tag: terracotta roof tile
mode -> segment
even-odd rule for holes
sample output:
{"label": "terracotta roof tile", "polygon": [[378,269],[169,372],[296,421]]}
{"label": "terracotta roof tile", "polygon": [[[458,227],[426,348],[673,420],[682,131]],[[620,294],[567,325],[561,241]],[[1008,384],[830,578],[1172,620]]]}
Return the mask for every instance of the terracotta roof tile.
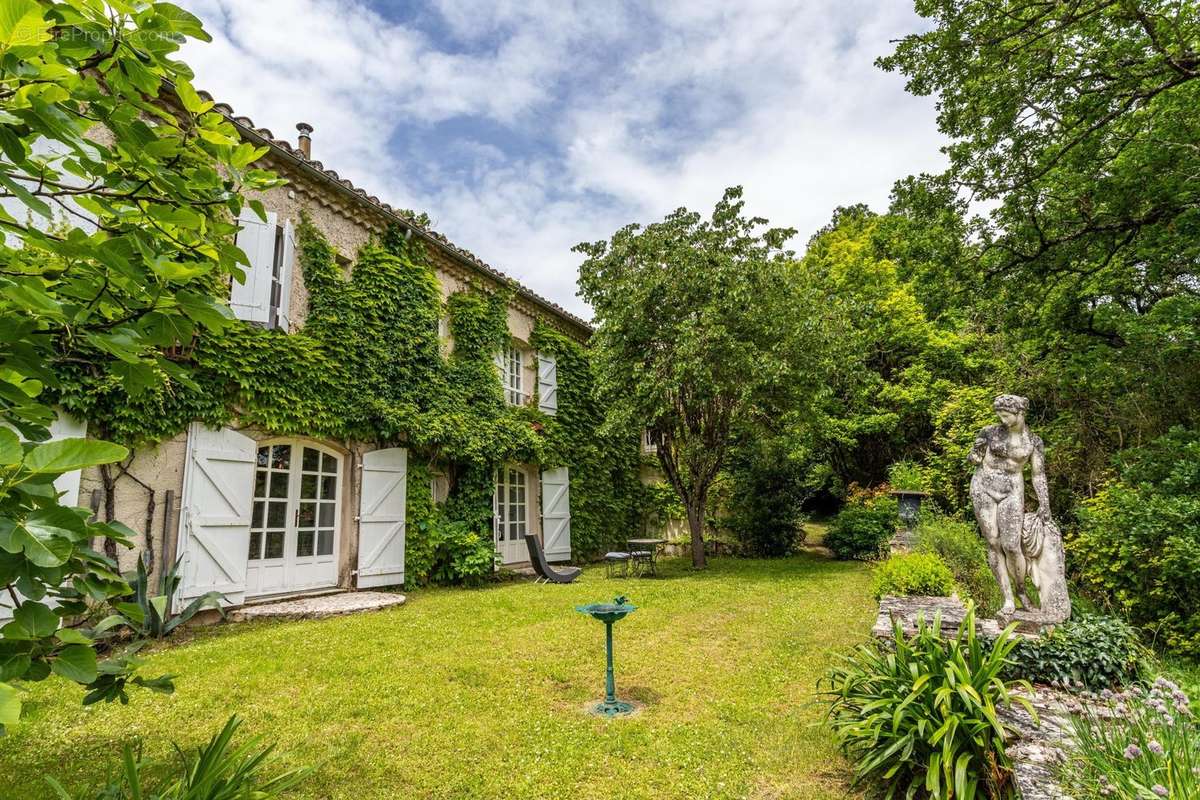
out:
{"label": "terracotta roof tile", "polygon": [[[515,289],[518,294],[571,322],[590,333],[593,329],[590,323],[568,311],[558,304],[538,294],[506,274],[485,262],[473,253],[452,243],[445,235],[420,225],[407,215],[339,175],[336,171],[326,168],[321,161],[305,157],[299,149],[286,140],[277,139],[269,129],[256,127],[251,119],[244,115],[235,115],[233,108],[225,102],[214,102],[213,110],[218,111],[243,130],[251,132],[271,146],[306,164],[320,173],[327,179],[348,189],[373,205],[436,242],[451,254],[466,262],[483,274]],[[212,95],[204,91],[198,91],[202,99],[213,100]]]}

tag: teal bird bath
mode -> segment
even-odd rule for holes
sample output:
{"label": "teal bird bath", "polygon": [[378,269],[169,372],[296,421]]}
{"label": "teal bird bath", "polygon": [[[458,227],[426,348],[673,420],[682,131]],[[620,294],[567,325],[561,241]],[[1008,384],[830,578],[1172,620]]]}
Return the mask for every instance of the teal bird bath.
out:
{"label": "teal bird bath", "polygon": [[616,699],[613,660],[613,646],[612,627],[614,623],[636,610],[636,606],[628,603],[627,598],[622,596],[614,599],[613,603],[596,603],[576,607],[577,611],[588,615],[604,623],[606,634],[606,688],[605,699],[593,707],[591,712],[599,716],[610,717],[626,715],[632,712],[635,707],[630,703]]}

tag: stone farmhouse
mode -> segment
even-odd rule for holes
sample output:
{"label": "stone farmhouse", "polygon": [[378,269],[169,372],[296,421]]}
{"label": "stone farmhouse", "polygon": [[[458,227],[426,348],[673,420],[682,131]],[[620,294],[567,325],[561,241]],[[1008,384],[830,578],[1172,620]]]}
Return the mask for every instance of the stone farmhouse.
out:
{"label": "stone farmhouse", "polygon": [[[196,423],[159,446],[138,450],[106,498],[99,469],[66,475],[57,483],[66,500],[99,512],[107,505],[138,537],[138,549],[119,553],[123,571],[143,557],[156,575],[180,559],[183,580],[176,604],[215,590],[232,605],[307,593],[397,585],[404,583],[408,449],[300,436],[279,437],[269,431],[230,425],[215,430]],[[297,227],[303,212],[336,249],[339,263],[348,269],[358,248],[393,225],[423,243],[444,299],[465,288],[508,293],[507,326],[511,341],[494,358],[507,403],[536,406],[546,414],[556,414],[558,386],[555,358],[535,351],[530,343],[535,324],[546,325],[582,344],[592,333],[588,323],[534,292],[325,167],[311,155],[311,127],[300,123],[298,143],[284,142],[224,104],[216,105],[248,143],[269,148],[260,165],[286,178],[287,184],[258,195],[268,213],[265,223],[246,207],[237,241],[252,266],[231,288],[230,307],[244,323],[295,333],[305,324],[309,297],[298,261]],[[543,470],[538,464],[514,463],[496,469],[493,534],[500,562],[511,566],[528,561],[524,533],[540,536],[549,560],[571,558],[570,474],[566,466]],[[87,422],[62,415],[52,432],[58,437],[87,435]],[[446,477],[433,474],[432,498],[443,501],[448,490]],[[438,326],[444,349],[453,348],[446,320]]]}

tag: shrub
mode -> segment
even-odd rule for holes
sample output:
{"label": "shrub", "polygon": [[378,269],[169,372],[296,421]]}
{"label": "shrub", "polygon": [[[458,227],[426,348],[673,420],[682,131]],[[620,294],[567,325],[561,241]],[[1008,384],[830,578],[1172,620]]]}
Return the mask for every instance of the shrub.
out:
{"label": "shrub", "polygon": [[1021,682],[1006,682],[999,677],[1015,641],[1006,629],[991,648],[976,635],[974,610],[971,606],[955,638],[942,637],[940,614],[931,624],[921,620],[916,634],[909,640],[897,622],[891,642],[862,645],[826,676],[832,701],[828,716],[842,748],[854,764],[856,785],[868,780],[884,783],[889,797],[918,795],[939,798],[1002,797],[1009,793],[1011,770],[1003,742],[1009,731],[997,715],[997,706],[1018,702],[1029,708],[1028,701],[1012,692]]}
{"label": "shrub", "polygon": [[1092,615],[1069,620],[1038,638],[1020,641],[1010,655],[1011,663],[1005,674],[1040,683],[1065,683],[1069,680],[1093,690],[1127,684],[1136,678],[1148,654],[1134,628],[1120,618]]}
{"label": "shrub", "polygon": [[739,554],[758,557],[782,557],[797,551],[804,539],[802,505],[811,493],[806,483],[804,465],[792,459],[779,440],[755,434],[751,436],[742,436],[736,448],[731,451],[723,478],[728,488],[723,507],[724,514],[718,517],[718,525],[729,530],[737,543]]}
{"label": "shrub", "polygon": [[894,555],[874,569],[873,590],[876,599],[886,595],[908,596],[912,595],[943,596],[951,594],[954,588],[954,577],[950,570],[937,555],[929,553],[910,553]]}
{"label": "shrub", "polygon": [[1073,746],[1060,770],[1063,785],[1070,795],[1081,800],[1102,800],[1106,798],[1177,798],[1181,800],[1200,797],[1200,727],[1186,694],[1172,682],[1160,677],[1147,693],[1138,688],[1106,697],[1108,707],[1103,716],[1090,708],[1072,718]]}
{"label": "shrub", "polygon": [[[211,800],[271,800],[304,780],[311,773],[309,769],[288,770],[267,778],[263,774],[273,747],[260,747],[261,739],[256,737],[235,748],[231,743],[241,723],[235,715],[227,721],[222,730],[194,753],[185,753],[176,746],[178,756],[172,776],[159,781],[157,785],[150,785],[146,775],[158,773],[154,766],[144,761],[127,744],[123,750],[122,777],[89,795],[94,800]],[[73,799],[55,779],[47,777],[48,781],[62,800]]]}
{"label": "shrub", "polygon": [[838,559],[852,559],[869,560],[881,557],[886,551],[889,542],[895,532],[897,523],[897,508],[894,500],[881,498],[873,501],[848,503],[835,518],[824,538],[824,543]]}
{"label": "shrub", "polygon": [[1146,447],[1131,451],[1118,465],[1120,473],[1080,509],[1080,530],[1068,543],[1069,560],[1078,571],[1080,587],[1102,605],[1107,605],[1149,633],[1165,648],[1194,658],[1200,655],[1200,433],[1175,430]]}
{"label": "shrub", "polygon": [[918,552],[935,554],[947,565],[953,574],[959,592],[974,602],[980,613],[985,616],[991,616],[1000,608],[1001,602],[999,587],[987,562],[987,549],[981,535],[973,523],[964,522],[940,514],[923,514],[915,533],[915,548]]}
{"label": "shrub", "polygon": [[435,583],[477,585],[494,572],[496,557],[495,546],[490,535],[485,536],[475,533],[465,522],[442,522],[433,527],[430,533],[434,546],[433,565],[429,576]]}
{"label": "shrub", "polygon": [[914,462],[905,460],[891,464],[888,469],[888,482],[893,489],[903,491],[912,491],[916,492],[927,491],[929,483],[925,468]]}

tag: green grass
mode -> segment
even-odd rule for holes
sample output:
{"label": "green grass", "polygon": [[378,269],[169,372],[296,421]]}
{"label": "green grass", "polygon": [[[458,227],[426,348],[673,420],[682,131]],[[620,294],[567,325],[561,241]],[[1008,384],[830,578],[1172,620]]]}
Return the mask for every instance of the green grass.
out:
{"label": "green grass", "polygon": [[[318,764],[317,772],[290,797],[358,800],[389,798],[844,798],[849,773],[822,721],[815,685],[836,652],[866,636],[875,613],[866,568],[809,554],[773,562],[715,558],[706,572],[693,573],[682,560],[664,561],[660,579],[606,580],[602,568],[590,568],[576,584],[558,587],[509,582],[478,590],[418,590],[402,608],[327,620],[216,626],[149,656],[146,674],[177,673],[177,692],[169,697],[137,691],[129,706],[80,707],[80,691],[55,679],[33,687],[26,697],[27,718],[0,742],[0,798],[50,798],[44,775],[53,775],[74,791],[103,781],[125,742],[140,742],[150,759],[170,758],[170,740],[194,748],[235,712],[247,720],[242,729],[276,741],[282,764]],[[618,694],[646,704],[636,718],[607,721],[584,715],[585,704],[603,694],[603,626],[573,611],[573,606],[625,593],[640,609],[615,627]]]}

